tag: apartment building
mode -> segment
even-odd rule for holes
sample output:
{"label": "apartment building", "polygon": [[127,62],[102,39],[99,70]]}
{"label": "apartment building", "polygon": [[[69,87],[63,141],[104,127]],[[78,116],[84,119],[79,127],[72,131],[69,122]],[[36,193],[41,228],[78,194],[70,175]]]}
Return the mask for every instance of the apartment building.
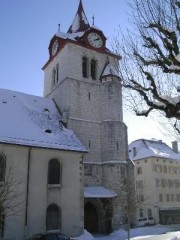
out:
{"label": "apartment building", "polygon": [[176,223],[180,223],[180,155],[178,152],[178,143],[173,141],[173,149],[161,141],[155,140],[138,139],[140,140],[133,141],[129,146],[129,154],[135,165],[135,180],[136,196],[137,200],[141,200],[142,204],[139,205],[137,209],[137,219],[145,217],[150,217],[154,219],[155,223],[168,224]]}

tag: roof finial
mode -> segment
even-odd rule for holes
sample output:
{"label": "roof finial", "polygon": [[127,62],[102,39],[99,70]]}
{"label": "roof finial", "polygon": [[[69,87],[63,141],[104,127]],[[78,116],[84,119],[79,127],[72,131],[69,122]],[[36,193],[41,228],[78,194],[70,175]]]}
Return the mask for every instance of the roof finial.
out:
{"label": "roof finial", "polygon": [[93,20],[93,24],[92,25],[94,26],[95,15],[94,17],[94,14],[92,18]]}
{"label": "roof finial", "polygon": [[60,32],[60,24],[58,24],[58,32]]}

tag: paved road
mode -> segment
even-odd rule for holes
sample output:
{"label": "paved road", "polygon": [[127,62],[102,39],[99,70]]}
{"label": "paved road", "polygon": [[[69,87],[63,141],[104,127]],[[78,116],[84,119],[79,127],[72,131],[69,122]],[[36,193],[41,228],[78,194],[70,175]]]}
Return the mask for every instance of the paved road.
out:
{"label": "paved road", "polygon": [[[164,234],[154,235],[149,237],[145,236],[134,237],[130,239],[132,240],[175,240],[180,239],[180,231],[175,231],[173,232],[166,233]],[[109,236],[95,236],[95,240],[112,240],[123,239],[125,240],[126,238],[117,237]],[[175,238],[176,237],[178,238]]]}
{"label": "paved road", "polygon": [[164,234],[158,235],[153,236],[145,238],[141,237],[132,238],[132,240],[141,240],[139,239],[144,240],[142,239],[149,240],[176,240],[180,238],[180,231],[176,232],[172,232]]}

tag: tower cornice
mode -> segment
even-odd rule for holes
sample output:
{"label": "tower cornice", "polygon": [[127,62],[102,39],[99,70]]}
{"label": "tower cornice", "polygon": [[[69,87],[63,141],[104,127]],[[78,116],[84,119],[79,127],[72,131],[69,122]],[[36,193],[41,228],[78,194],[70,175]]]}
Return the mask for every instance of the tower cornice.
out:
{"label": "tower cornice", "polygon": [[[70,39],[63,39],[59,37],[56,37],[59,40],[60,44],[60,45],[55,55],[54,56],[50,55],[49,59],[42,68],[42,70],[44,70],[58,54],[68,43],[73,44],[77,46],[79,46],[90,50],[104,54],[107,54],[105,55],[110,56],[116,58],[118,60],[122,59],[120,58],[122,57],[112,52],[107,48],[106,47],[102,49],[94,49],[94,48],[90,46],[86,46],[84,42],[74,41],[76,40]],[[54,37],[53,37],[54,40],[56,38]],[[50,45],[51,47],[51,42]]]}

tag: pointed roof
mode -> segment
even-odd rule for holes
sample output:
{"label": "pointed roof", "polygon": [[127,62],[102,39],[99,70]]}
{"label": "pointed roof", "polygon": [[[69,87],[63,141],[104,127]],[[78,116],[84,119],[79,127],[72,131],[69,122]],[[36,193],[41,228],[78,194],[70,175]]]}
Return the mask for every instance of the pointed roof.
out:
{"label": "pointed roof", "polygon": [[112,63],[107,62],[103,72],[102,75],[102,77],[110,76],[114,76],[119,77],[119,74],[118,69],[114,68],[116,67],[111,64]]}
{"label": "pointed roof", "polygon": [[67,33],[70,33],[83,32],[90,28],[90,26],[84,11],[82,3],[82,0],[80,0],[78,9],[73,21]]}

